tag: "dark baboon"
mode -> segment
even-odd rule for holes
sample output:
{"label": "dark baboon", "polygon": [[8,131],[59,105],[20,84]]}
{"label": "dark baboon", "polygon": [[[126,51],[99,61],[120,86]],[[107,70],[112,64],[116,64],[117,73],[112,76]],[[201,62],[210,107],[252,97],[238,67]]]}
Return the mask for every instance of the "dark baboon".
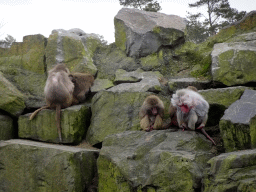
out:
{"label": "dark baboon", "polygon": [[72,104],[77,104],[85,101],[88,94],[90,90],[90,89],[94,82],[94,78],[91,74],[83,73],[73,73],[69,75],[69,76],[71,80],[74,84],[74,86],[73,99]]}

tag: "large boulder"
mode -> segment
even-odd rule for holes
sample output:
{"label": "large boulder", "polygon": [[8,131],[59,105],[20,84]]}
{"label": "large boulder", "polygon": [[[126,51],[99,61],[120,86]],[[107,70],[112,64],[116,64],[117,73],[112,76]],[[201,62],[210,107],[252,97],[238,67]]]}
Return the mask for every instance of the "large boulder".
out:
{"label": "large boulder", "polygon": [[208,163],[210,167],[205,171],[203,182],[203,192],[226,192],[230,191],[245,192],[249,192],[256,191],[256,150],[245,150],[237,152],[224,153],[209,160]]}
{"label": "large boulder", "polygon": [[[43,110],[37,114],[37,115],[33,120],[29,120],[30,113],[20,116],[18,122],[19,130],[19,138],[23,138],[36,140],[55,143],[60,143],[59,139],[56,124],[56,114],[55,110],[50,110],[46,109],[48,110]],[[81,142],[88,128],[90,119],[90,107],[85,105],[75,105],[61,110],[61,125],[62,139],[62,143],[73,143],[77,144],[77,143]]]}
{"label": "large boulder", "polygon": [[231,86],[239,84],[244,84],[252,82],[256,82],[255,76],[256,76],[256,32],[254,32],[254,37],[252,34],[248,34],[251,38],[248,37],[246,42],[242,42],[224,43],[215,44],[212,53],[212,72],[213,80],[222,83],[226,85]]}
{"label": "large boulder", "polygon": [[[91,123],[87,132],[86,139],[90,144],[94,145],[102,142],[106,136],[112,134],[119,133],[130,130],[140,130],[139,110],[145,98],[152,93],[144,92],[121,92],[101,91],[94,96],[92,100],[92,112]],[[164,106],[169,106],[169,99],[162,97],[160,97],[166,105]]]}
{"label": "large boulder", "polygon": [[15,116],[16,116],[20,115],[23,111],[25,107],[25,96],[11,83],[4,77],[2,73],[0,73],[0,109],[7,112],[12,115]]}
{"label": "large boulder", "polygon": [[167,15],[162,13],[150,12],[140,10],[136,9],[122,8],[114,18],[115,30],[115,41],[116,45],[126,52],[127,55],[131,57],[144,57],[153,53],[157,52],[161,46],[174,46],[181,42],[180,41],[184,40],[184,32],[186,25],[185,19],[175,15]]}
{"label": "large boulder", "polygon": [[34,108],[34,107],[38,107],[44,104],[43,100],[43,91],[45,83],[46,78],[45,69],[45,48],[47,43],[47,39],[42,35],[30,35],[23,38],[23,42],[19,43],[13,43],[11,47],[0,53],[0,69],[4,76],[25,95],[26,106]]}
{"label": "large boulder", "polygon": [[181,192],[196,191],[200,191],[203,172],[207,162],[214,155],[210,152],[211,144],[202,134],[190,131],[184,131],[180,130],[176,132],[169,130],[157,130],[149,132],[139,131],[129,131],[109,136],[104,140],[100,155],[97,161],[99,178],[99,192],[108,191],[120,191],[124,192],[139,191],[177,191]]}
{"label": "large boulder", "polygon": [[97,35],[93,34],[87,34],[79,29],[71,29],[69,30],[57,29],[52,31],[52,33],[49,37],[46,49],[46,60],[47,68],[50,69],[54,64],[59,63],[64,63],[74,72],[87,72],[96,75],[97,69],[93,63],[93,55],[97,47],[101,45],[101,41]]}
{"label": "large boulder", "polygon": [[22,140],[8,140],[10,141],[0,142],[0,163],[1,167],[0,172],[0,191],[24,191],[28,192],[43,191],[53,191],[82,192],[87,191],[93,179],[96,169],[96,155],[98,154],[98,150],[87,149],[72,147],[58,145],[46,144],[37,142]]}
{"label": "large boulder", "polygon": [[256,117],[256,91],[252,90],[245,90],[241,98],[232,104],[226,111],[219,124],[222,138],[224,142],[224,146],[227,152],[238,150],[254,148],[256,147]]}

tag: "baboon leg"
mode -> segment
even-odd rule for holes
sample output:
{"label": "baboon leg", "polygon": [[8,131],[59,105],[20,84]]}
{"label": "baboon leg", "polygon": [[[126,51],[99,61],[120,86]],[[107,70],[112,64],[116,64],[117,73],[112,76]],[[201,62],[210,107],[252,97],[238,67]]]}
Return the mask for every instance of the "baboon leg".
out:
{"label": "baboon leg", "polygon": [[145,131],[149,131],[148,130],[150,127],[150,123],[148,115],[145,115],[144,118],[141,119],[140,124],[141,128]]}
{"label": "baboon leg", "polygon": [[162,127],[162,123],[163,123],[162,119],[160,115],[157,115],[155,119],[155,120],[154,124],[153,129],[161,129]]}

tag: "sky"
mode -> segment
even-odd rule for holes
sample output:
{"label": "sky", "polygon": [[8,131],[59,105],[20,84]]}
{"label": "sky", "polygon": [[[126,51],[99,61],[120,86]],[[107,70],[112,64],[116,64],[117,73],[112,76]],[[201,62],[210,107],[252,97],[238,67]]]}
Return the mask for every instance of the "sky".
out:
{"label": "sky", "polygon": [[[0,39],[4,39],[8,34],[14,37],[17,42],[23,42],[23,36],[30,35],[41,34],[48,38],[54,29],[61,29],[68,30],[74,28],[78,28],[82,30],[86,33],[93,33],[101,35],[109,43],[114,42],[114,17],[122,7],[119,3],[119,0],[0,0]],[[199,0],[158,0],[162,9],[160,12],[170,15],[176,15],[186,18],[187,12],[202,12],[206,9],[189,8],[187,4],[195,2]],[[237,9],[239,11],[245,11],[249,12],[256,9],[256,0],[229,0],[230,6]]]}

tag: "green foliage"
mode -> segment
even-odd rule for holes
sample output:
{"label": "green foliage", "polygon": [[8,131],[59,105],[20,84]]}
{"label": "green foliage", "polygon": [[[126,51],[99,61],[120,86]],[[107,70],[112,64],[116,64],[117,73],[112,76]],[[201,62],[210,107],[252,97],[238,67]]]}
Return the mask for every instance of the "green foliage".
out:
{"label": "green foliage", "polygon": [[121,5],[131,7],[138,8],[145,11],[157,12],[157,11],[161,10],[160,4],[157,1],[153,0],[119,0],[120,4]]}
{"label": "green foliage", "polygon": [[0,47],[9,48],[11,47],[12,43],[16,42],[16,39],[10,35],[7,35],[7,38],[6,36],[4,40],[0,40]]}
{"label": "green foliage", "polygon": [[[214,35],[222,28],[232,23],[242,19],[246,13],[245,11],[237,12],[239,11],[235,9],[230,7],[228,0],[199,0],[193,4],[189,4],[189,7],[193,8],[197,8],[202,6],[206,6],[207,8],[207,15],[203,15],[202,13],[198,13],[194,14],[188,12],[188,17],[187,15],[188,22],[187,35],[188,35],[187,39],[196,43],[199,43],[205,41],[209,36],[213,36]],[[201,17],[205,17],[204,21],[201,21]]]}

